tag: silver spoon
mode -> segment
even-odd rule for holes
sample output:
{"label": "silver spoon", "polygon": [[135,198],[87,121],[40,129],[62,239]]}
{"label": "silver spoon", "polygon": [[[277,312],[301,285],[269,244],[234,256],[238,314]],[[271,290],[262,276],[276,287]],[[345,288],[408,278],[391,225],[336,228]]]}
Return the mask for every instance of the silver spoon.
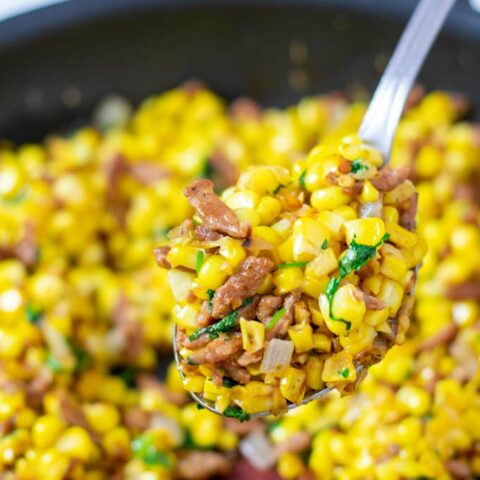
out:
{"label": "silver spoon", "polygon": [[[359,137],[380,151],[387,164],[396,130],[407,98],[411,88],[423,63],[455,0],[420,0],[403,33],[372,98],[359,130]],[[285,410],[289,410],[323,397],[333,390],[333,388],[324,388],[311,395],[298,404],[289,404]],[[190,392],[191,396],[204,408],[215,413],[220,413],[215,407],[213,403],[204,399],[198,394]],[[176,330],[175,326],[174,341],[174,355],[178,367],[180,367],[180,360],[176,345]],[[271,415],[270,410],[248,415],[253,418]],[[364,367],[360,365],[357,368],[357,375]]]}

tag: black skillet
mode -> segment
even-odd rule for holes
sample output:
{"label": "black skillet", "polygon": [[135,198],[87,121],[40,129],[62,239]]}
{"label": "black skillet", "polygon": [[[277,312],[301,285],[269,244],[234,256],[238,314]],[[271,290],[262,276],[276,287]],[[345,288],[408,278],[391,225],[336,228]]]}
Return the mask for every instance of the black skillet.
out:
{"label": "black skillet", "polygon": [[[346,88],[358,92],[361,85],[372,91],[386,58],[396,42],[415,1],[411,0],[91,0],[72,0],[0,23],[0,138],[9,138],[19,142],[37,140],[50,131],[64,130],[86,119],[97,100],[111,92],[117,92],[136,102],[150,95],[171,87],[190,77],[201,78],[214,90],[229,98],[246,94],[267,105],[285,105],[307,94]],[[480,14],[473,13],[466,2],[459,1],[429,58],[420,78],[428,87],[464,91],[480,106]],[[309,57],[303,56],[306,44]]]}

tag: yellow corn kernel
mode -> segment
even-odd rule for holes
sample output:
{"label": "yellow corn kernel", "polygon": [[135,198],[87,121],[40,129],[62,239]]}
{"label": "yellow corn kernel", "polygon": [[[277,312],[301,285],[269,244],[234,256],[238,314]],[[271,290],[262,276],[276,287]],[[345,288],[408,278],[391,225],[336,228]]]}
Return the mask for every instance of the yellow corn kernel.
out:
{"label": "yellow corn kernel", "polygon": [[45,449],[54,444],[65,427],[65,423],[57,416],[53,415],[43,415],[38,418],[33,425],[32,434],[32,439],[35,446],[41,449]]}
{"label": "yellow corn kernel", "polygon": [[230,238],[226,237],[228,238],[223,239],[219,250],[219,254],[226,259],[232,268],[237,267],[246,257],[245,251],[242,246],[241,241]]}
{"label": "yellow corn kernel", "polygon": [[351,323],[351,329],[355,328],[361,322],[366,311],[365,303],[358,294],[358,289],[353,285],[347,284],[339,287],[332,300],[332,313],[335,318],[339,318]]}
{"label": "yellow corn kernel", "polygon": [[294,261],[293,250],[293,236],[289,236],[283,243],[278,246],[278,252],[280,259],[284,262],[292,262]]}
{"label": "yellow corn kernel", "polygon": [[260,200],[260,196],[256,192],[249,190],[242,190],[234,193],[228,196],[225,200],[227,206],[234,210],[246,208],[252,209],[256,208]]}
{"label": "yellow corn kernel", "polygon": [[250,352],[254,352],[259,350],[264,347],[265,334],[265,328],[262,322],[251,320],[251,321],[241,318],[240,321],[240,325],[242,336],[243,347],[245,351]]}
{"label": "yellow corn kernel", "polygon": [[383,282],[383,276],[379,274],[375,275],[373,275],[363,280],[363,285],[368,289],[375,295],[376,295],[380,292],[381,286]]}
{"label": "yellow corn kernel", "polygon": [[294,261],[298,261],[302,262],[312,260],[321,251],[323,243],[329,241],[330,237],[330,232],[316,219],[307,217],[303,217],[296,220],[293,225],[293,255]]}
{"label": "yellow corn kernel", "polygon": [[291,367],[288,367],[282,375],[280,379],[280,389],[282,394],[285,398],[293,403],[300,403],[303,399],[305,393],[306,387],[306,372],[303,370]]}
{"label": "yellow corn kernel", "polygon": [[85,415],[89,423],[96,432],[105,433],[118,425],[120,418],[119,413],[116,407],[110,404],[98,402],[98,403],[89,404],[85,405],[84,410]]}
{"label": "yellow corn kernel", "polygon": [[348,204],[350,200],[350,196],[343,191],[342,187],[336,186],[330,186],[316,190],[312,193],[311,200],[311,205],[315,208],[320,211],[325,210],[331,210],[340,206]]}
{"label": "yellow corn kernel", "polygon": [[375,329],[365,324],[361,324],[355,329],[351,330],[347,336],[340,336],[340,343],[348,353],[354,355],[363,351],[370,347],[376,335]]}
{"label": "yellow corn kernel", "polygon": [[388,204],[392,204],[396,205],[400,204],[409,199],[416,193],[415,187],[411,181],[407,180],[402,183],[389,192],[385,193],[384,198],[384,203],[388,205]]}
{"label": "yellow corn kernel", "polygon": [[385,308],[380,310],[367,310],[364,319],[365,324],[372,327],[377,328],[385,322],[389,317],[389,308]]}
{"label": "yellow corn kernel", "polygon": [[221,449],[225,451],[231,451],[236,449],[238,445],[239,441],[238,437],[235,433],[225,429],[219,439],[218,444]]}
{"label": "yellow corn kernel", "polygon": [[260,225],[261,221],[260,217],[255,208],[239,208],[234,211],[238,218],[241,222],[245,222],[249,224],[253,227],[254,226]]}
{"label": "yellow corn kernel", "polygon": [[338,261],[336,256],[332,248],[328,248],[325,250],[321,250],[318,254],[307,266],[305,272],[306,275],[309,276],[323,277],[329,274],[338,268]]}
{"label": "yellow corn kernel", "polygon": [[190,431],[192,438],[196,444],[202,447],[212,447],[217,443],[222,433],[222,417],[207,410],[199,410],[195,416],[194,424]]}
{"label": "yellow corn kernel", "polygon": [[378,299],[384,302],[389,308],[389,317],[392,318],[396,315],[401,305],[404,293],[403,288],[396,282],[392,280],[385,278],[382,284],[382,286],[378,295]]}
{"label": "yellow corn kernel", "polygon": [[418,417],[425,415],[430,410],[430,395],[424,390],[422,388],[411,385],[403,385],[398,391],[396,395],[397,401],[406,412],[413,415],[420,416]]}
{"label": "yellow corn kernel", "polygon": [[72,426],[65,430],[56,443],[56,447],[60,453],[64,453],[74,458],[85,462],[89,460],[95,453],[96,448],[89,434],[83,428],[76,426]]}
{"label": "yellow corn kernel", "polygon": [[308,167],[305,172],[304,181],[306,190],[312,192],[326,185],[327,185],[326,178],[329,172],[337,172],[341,159],[341,157],[337,155],[324,156],[324,154],[318,152],[318,148],[316,147],[309,153],[307,160]]}
{"label": "yellow corn kernel", "polygon": [[308,323],[301,323],[295,325],[288,329],[288,334],[295,347],[295,352],[300,353],[310,351],[313,347],[313,331],[311,325]]}
{"label": "yellow corn kernel", "polygon": [[232,274],[232,269],[228,262],[220,255],[213,255],[206,259],[201,267],[197,277],[197,281],[203,288],[214,290],[221,286],[229,275]]}
{"label": "yellow corn kernel", "polygon": [[407,265],[407,268],[413,268],[420,263],[426,254],[428,249],[427,250],[427,245],[423,238],[417,236],[417,242],[413,248],[408,248],[402,249],[402,255]]}
{"label": "yellow corn kernel", "polygon": [[339,147],[339,151],[345,158],[352,161],[358,158],[361,158],[377,167],[381,166],[383,162],[383,159],[379,151],[367,144],[361,142],[351,141],[350,137],[345,137]]}
{"label": "yellow corn kernel", "polygon": [[277,218],[281,212],[282,208],[280,201],[274,197],[270,196],[263,196],[260,201],[257,208],[257,212],[259,215],[261,220],[261,224],[266,225],[271,225]]}
{"label": "yellow corn kernel", "polygon": [[404,276],[407,271],[407,266],[405,262],[402,258],[392,255],[385,255],[382,262],[380,272],[387,277],[398,282],[400,282]]}
{"label": "yellow corn kernel", "polygon": [[238,182],[239,186],[250,190],[256,192],[261,195],[270,194],[280,185],[285,185],[289,182],[290,176],[289,171],[285,168],[278,166],[267,166],[263,165],[259,166],[250,167],[246,172],[242,173]]}
{"label": "yellow corn kernel", "polygon": [[346,381],[351,382],[356,380],[356,371],[353,362],[353,358],[350,353],[343,351],[333,355],[325,360],[322,376],[322,380],[325,382],[342,382]]}
{"label": "yellow corn kernel", "polygon": [[195,304],[187,304],[183,306],[175,305],[172,310],[173,318],[176,324],[182,328],[189,330],[197,329],[197,317],[201,308]]}
{"label": "yellow corn kernel", "polygon": [[276,287],[277,293],[281,295],[289,292],[298,288],[302,287],[304,280],[304,276],[303,272],[301,268],[286,268],[276,270],[273,274],[273,282]]}
{"label": "yellow corn kernel", "polygon": [[204,388],[203,395],[206,400],[216,401],[217,397],[222,395],[226,396],[230,395],[230,389],[222,386],[218,387],[215,385],[212,378],[206,378],[204,384]]}
{"label": "yellow corn kernel", "polygon": [[326,325],[329,330],[333,333],[337,335],[343,335],[347,334],[349,330],[348,325],[346,321],[342,319],[332,319],[330,316],[330,306],[327,298],[325,294],[321,294],[319,298],[319,305],[321,314]]}
{"label": "yellow corn kernel", "polygon": [[252,228],[252,237],[257,238],[264,240],[272,245],[278,245],[282,240],[280,236],[271,228],[267,226],[257,226]]}
{"label": "yellow corn kernel", "polygon": [[384,206],[383,209],[383,218],[385,222],[385,223],[394,224],[398,224],[399,220],[399,214],[398,210],[394,207],[390,206]]}
{"label": "yellow corn kernel", "polygon": [[204,391],[205,381],[205,377],[201,375],[196,375],[192,376],[186,376],[182,379],[183,385],[186,390],[190,392],[196,393],[200,393]]}
{"label": "yellow corn kernel", "polygon": [[129,452],[130,450],[131,437],[129,432],[126,428],[122,427],[115,427],[110,431],[106,432],[106,433],[102,440],[102,445],[105,450],[109,456],[113,457],[117,457],[121,453]]}
{"label": "yellow corn kernel", "polygon": [[220,395],[216,398],[215,405],[216,410],[222,413],[226,410],[229,405],[230,405],[231,401],[230,395],[226,396],[227,395]]}
{"label": "yellow corn kernel", "polygon": [[334,209],[333,208],[333,213],[340,215],[340,216],[346,220],[352,220],[357,218],[357,214],[355,209],[349,205],[343,205]]}
{"label": "yellow corn kernel", "polygon": [[167,259],[173,267],[182,266],[194,270],[196,269],[197,261],[197,256],[201,249],[187,245],[174,245],[170,250],[167,255]]}
{"label": "yellow corn kernel", "polygon": [[344,231],[342,227],[344,222],[344,218],[340,215],[333,212],[327,211],[323,211],[318,214],[318,218],[319,222],[323,224],[330,232],[332,236],[335,240],[344,240]]}
{"label": "yellow corn kernel", "polygon": [[310,356],[305,367],[307,378],[307,386],[311,389],[316,390],[320,390],[324,385],[322,380],[323,362],[324,361],[317,356]]}
{"label": "yellow corn kernel", "polygon": [[273,279],[273,275],[270,273],[266,275],[257,291],[257,293],[261,295],[270,293],[273,289],[274,288]]}
{"label": "yellow corn kernel", "polygon": [[332,344],[331,340],[327,335],[319,333],[314,333],[313,336],[313,349],[317,350],[321,352],[330,352]]}
{"label": "yellow corn kernel", "polygon": [[317,277],[316,275],[312,275],[311,272],[305,272],[305,281],[303,287],[303,292],[312,297],[316,299],[320,296],[320,294],[324,293],[329,280],[328,276],[322,277]]}
{"label": "yellow corn kernel", "polygon": [[370,181],[366,180],[362,189],[361,195],[360,196],[360,200],[365,203],[372,202],[376,202],[379,198],[379,191],[372,185]]}
{"label": "yellow corn kernel", "polygon": [[374,218],[364,218],[347,221],[342,225],[345,230],[345,236],[347,244],[351,244],[354,238],[358,244],[373,246],[379,243],[385,234],[385,226],[382,219],[373,217]]}
{"label": "yellow corn kernel", "polygon": [[286,239],[289,234],[291,230],[291,221],[285,218],[284,218],[271,225],[271,227],[282,239]]}
{"label": "yellow corn kernel", "polygon": [[282,478],[289,479],[297,479],[301,476],[305,469],[303,462],[299,455],[295,453],[286,452],[281,454],[278,460],[277,469]]}
{"label": "yellow corn kernel", "polygon": [[387,232],[390,236],[389,241],[395,244],[401,248],[410,249],[417,244],[418,238],[415,233],[411,232],[397,224],[390,223],[386,223],[385,227]]}

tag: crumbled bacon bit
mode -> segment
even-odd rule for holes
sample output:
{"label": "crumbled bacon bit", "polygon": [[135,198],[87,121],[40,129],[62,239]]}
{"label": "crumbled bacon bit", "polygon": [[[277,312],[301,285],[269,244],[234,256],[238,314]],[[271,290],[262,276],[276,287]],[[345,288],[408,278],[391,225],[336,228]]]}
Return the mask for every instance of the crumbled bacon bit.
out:
{"label": "crumbled bacon bit", "polygon": [[166,246],[162,246],[160,247],[156,247],[153,251],[157,265],[162,268],[169,269],[171,268],[171,265],[167,259],[167,255],[171,248],[172,247]]}
{"label": "crumbled bacon bit", "polygon": [[194,363],[200,364],[217,365],[224,363],[232,357],[240,353],[243,348],[242,339],[240,334],[234,334],[229,336],[223,335],[211,341],[204,347],[196,351],[190,355],[190,360]]}
{"label": "crumbled bacon bit", "polygon": [[409,174],[409,167],[405,166],[400,167],[397,169],[393,170],[388,166],[383,166],[370,180],[373,186],[378,190],[382,192],[387,192],[392,190],[395,188],[408,178]]}
{"label": "crumbled bacon bit", "polygon": [[185,450],[178,453],[178,461],[176,466],[175,477],[182,480],[204,480],[212,477],[227,476],[231,472],[233,461],[223,454],[211,451]]}

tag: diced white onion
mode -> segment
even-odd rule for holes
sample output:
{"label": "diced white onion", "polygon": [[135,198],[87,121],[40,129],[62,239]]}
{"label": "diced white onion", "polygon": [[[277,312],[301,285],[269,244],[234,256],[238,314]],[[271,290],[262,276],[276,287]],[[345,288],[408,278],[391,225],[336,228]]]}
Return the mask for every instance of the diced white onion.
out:
{"label": "diced white onion", "polygon": [[360,208],[359,215],[360,218],[376,217],[380,217],[382,212],[382,204],[379,200],[375,202],[367,202],[362,204]]}
{"label": "diced white onion", "polygon": [[293,342],[279,339],[273,339],[267,344],[259,372],[264,373],[274,372],[282,369],[290,365],[291,358],[294,350]]}
{"label": "diced white onion", "polygon": [[155,414],[151,417],[150,424],[150,428],[167,432],[169,434],[172,445],[177,446],[181,445],[184,439],[184,434],[178,422],[171,418],[160,414]]}
{"label": "diced white onion", "polygon": [[95,109],[93,116],[94,124],[101,129],[104,130],[114,127],[119,127],[124,126],[127,124],[133,110],[132,106],[124,97],[117,95],[109,95],[102,100]]}
{"label": "diced white onion", "polygon": [[277,459],[277,455],[273,445],[271,443],[263,431],[259,430],[255,430],[249,434],[240,442],[239,447],[241,454],[256,468],[260,470],[266,470],[274,466]]}
{"label": "diced white onion", "polygon": [[183,301],[188,291],[192,288],[192,284],[195,278],[195,274],[176,269],[170,269],[167,273],[168,280],[174,296],[177,302]]}

